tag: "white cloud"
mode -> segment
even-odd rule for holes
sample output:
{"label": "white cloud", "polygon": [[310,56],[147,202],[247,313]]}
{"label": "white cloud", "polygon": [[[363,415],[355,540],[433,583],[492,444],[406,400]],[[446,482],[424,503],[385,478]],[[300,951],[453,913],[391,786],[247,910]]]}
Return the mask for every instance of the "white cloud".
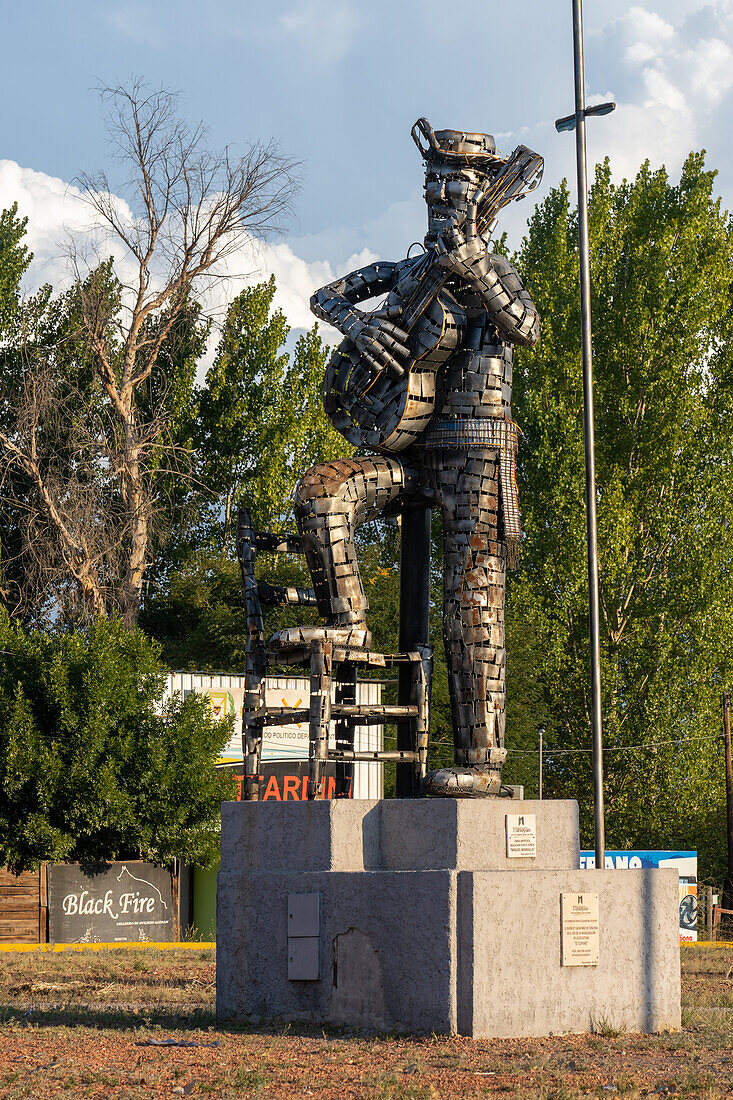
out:
{"label": "white cloud", "polygon": [[115,35],[121,35],[134,42],[150,46],[160,46],[161,40],[157,34],[153,33],[150,7],[132,3],[123,3],[99,13],[99,17],[110,26]]}
{"label": "white cloud", "polygon": [[[630,7],[624,0],[609,0],[607,6],[598,6],[586,38],[586,77],[589,102],[616,99],[619,108],[610,116],[590,120],[587,131],[590,163],[609,155],[616,177],[633,177],[647,156],[654,166],[664,163],[674,178],[689,150],[707,147],[709,164],[722,170],[717,180],[726,203],[733,201],[733,156],[727,141],[727,120],[733,110],[733,0],[645,0]],[[274,273],[278,284],[277,302],[293,328],[302,329],[313,323],[308,304],[312,290],[344,272],[378,257],[397,259],[424,233],[425,207],[421,192],[421,173],[417,161],[412,173],[395,172],[395,186],[380,213],[378,203],[358,201],[340,224],[320,218],[317,232],[306,232],[238,254],[227,266],[233,275],[212,298],[211,310],[220,317],[226,302],[244,285]],[[89,226],[90,214],[78,191],[62,180],[0,160],[0,208],[18,199],[21,213],[29,215],[28,242],[36,257],[29,277],[33,287],[49,280],[57,290],[69,282],[62,247],[65,231],[80,232]],[[370,9],[357,9],[352,0],[278,0],[247,33],[282,49],[285,43],[324,63],[338,61],[353,49],[362,31],[373,41]],[[569,178],[574,195],[574,142],[571,135],[555,135],[552,116],[543,118],[530,127],[496,135],[502,149],[508,150],[521,141],[546,155],[546,181],[536,195],[540,200],[563,174]],[[511,245],[518,246],[534,197],[503,212],[499,229],[509,229]],[[556,108],[554,101],[536,104],[534,117]],[[121,17],[132,10],[130,3],[116,9]],[[567,112],[558,96],[556,114]]]}
{"label": "white cloud", "polygon": [[687,100],[683,91],[674,85],[662,68],[649,66],[643,70],[642,81],[646,93],[646,97],[642,106],[648,110],[653,111],[659,108],[684,113],[688,110]]}
{"label": "white cloud", "polygon": [[[345,255],[367,249],[375,258],[394,259],[401,258],[412,242],[422,240],[426,227],[426,210],[420,187],[415,189],[405,198],[394,201],[376,216],[365,220],[355,211],[354,221],[348,225],[332,225],[318,232],[295,237],[291,241],[293,248],[300,254],[314,259],[324,257],[337,267]],[[419,166],[417,170],[420,179]]]}
{"label": "white cloud", "polygon": [[692,92],[712,104],[718,103],[730,89],[733,84],[733,52],[728,44],[719,38],[703,39],[694,51],[690,51],[688,62],[692,71],[691,84]]}
{"label": "white cloud", "polygon": [[[598,158],[609,154],[616,175],[634,175],[642,161],[649,158],[654,167],[662,163],[675,175],[689,150],[705,147],[733,168],[733,162],[726,144],[720,141],[722,126],[718,113],[733,90],[733,2],[723,1],[669,14],[661,3],[631,6],[623,15],[606,24],[592,36],[591,47],[597,70],[602,70],[604,81],[613,73],[618,108],[614,115],[588,125],[589,150]],[[663,18],[652,6],[664,12]]]}
{"label": "white cloud", "polygon": [[274,274],[278,288],[276,301],[294,328],[310,328],[315,319],[309,308],[310,297],[317,288],[356,268],[372,262],[378,257],[367,249],[349,256],[333,268],[327,261],[316,261],[308,263],[298,257],[287,243],[279,243],[263,249],[263,265],[269,274]]}
{"label": "white cloud", "polygon": [[[227,304],[243,287],[268,278],[274,274],[277,288],[273,306],[282,310],[292,329],[301,330],[312,327],[316,319],[309,309],[310,298],[316,289],[360,266],[373,262],[378,257],[367,249],[347,256],[339,263],[333,264],[325,260],[306,261],[297,255],[290,243],[281,241],[272,243],[251,242],[239,252],[228,258],[225,271],[227,278],[212,289],[206,296],[206,308],[216,319],[222,316]],[[331,341],[341,338],[335,331],[322,325],[322,334]]]}
{"label": "white cloud", "polygon": [[664,43],[670,43],[674,40],[675,32],[673,25],[664,20],[656,13],[638,6],[631,6],[625,18],[633,29],[633,39],[627,47],[627,60],[643,59],[645,52],[648,57],[657,56]]}
{"label": "white cloud", "polygon": [[[27,289],[32,291],[49,281],[57,291],[68,288],[73,278],[67,254],[69,239],[87,238],[105,258],[112,254],[122,269],[123,278],[132,273],[122,245],[114,242],[101,243],[99,234],[95,229],[97,219],[91,207],[83,198],[80,189],[60,179],[32,169],[24,168],[11,160],[0,160],[0,209],[7,209],[17,202],[19,216],[28,218],[25,242],[34,256],[26,281]],[[130,218],[129,208],[118,198],[118,208],[123,218]]]}
{"label": "white cloud", "polygon": [[327,63],[339,61],[350,52],[363,21],[354,5],[346,0],[301,0],[278,17],[277,25],[284,34],[294,39],[307,53]]}
{"label": "white cloud", "polygon": [[349,54],[366,22],[365,9],[358,10],[353,0],[296,0],[278,14],[273,11],[273,7],[282,6],[282,0],[276,0],[275,4],[271,3],[260,20],[245,8],[242,20],[227,21],[226,31],[247,42],[256,44],[278,54],[277,65],[292,64],[281,56],[285,50],[297,57],[295,64],[300,65],[305,58],[309,65],[326,66],[340,62]]}
{"label": "white cloud", "polygon": [[[121,277],[126,280],[135,274],[134,264],[121,246],[108,241],[100,248],[95,229],[95,215],[77,187],[44,173],[22,167],[9,159],[0,162],[0,210],[17,202],[19,215],[29,218],[25,242],[34,255],[25,283],[26,292],[32,292],[49,282],[57,292],[69,287],[73,276],[67,256],[68,238],[96,240],[100,256],[114,255]],[[353,269],[373,261],[377,255],[367,249],[349,254],[344,252],[340,263],[317,260],[306,263],[285,240],[276,243],[249,244],[230,257],[221,273],[227,276],[205,294],[206,308],[217,321],[222,317],[228,303],[243,287],[275,275],[277,285],[276,306],[282,310],[293,329],[310,328],[315,320],[309,309],[309,299],[316,288]],[[118,199],[123,216],[130,217],[129,209]],[[338,334],[324,329],[324,335],[333,340]]]}

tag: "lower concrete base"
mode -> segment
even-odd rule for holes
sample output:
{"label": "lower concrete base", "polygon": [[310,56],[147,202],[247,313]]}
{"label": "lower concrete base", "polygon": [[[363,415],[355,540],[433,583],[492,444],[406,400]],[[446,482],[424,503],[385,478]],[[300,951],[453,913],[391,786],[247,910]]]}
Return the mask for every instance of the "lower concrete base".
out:
{"label": "lower concrete base", "polygon": [[[218,888],[217,1010],[221,1021],[297,1020],[405,1032],[458,1033],[474,1037],[534,1036],[587,1031],[607,1026],[632,1031],[655,1031],[680,1027],[680,980],[678,934],[678,877],[675,869],[583,871],[574,868],[502,870],[316,870],[266,869],[266,853],[259,867],[241,871],[235,858],[223,863]],[[586,899],[598,895],[597,964],[563,965],[561,895],[570,893]],[[301,833],[305,819],[286,804],[281,807],[287,826]]]}

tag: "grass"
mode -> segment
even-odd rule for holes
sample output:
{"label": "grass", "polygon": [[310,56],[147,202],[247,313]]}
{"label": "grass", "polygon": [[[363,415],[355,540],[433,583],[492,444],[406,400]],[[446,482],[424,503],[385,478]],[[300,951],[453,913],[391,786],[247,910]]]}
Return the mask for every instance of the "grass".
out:
{"label": "grass", "polygon": [[[698,1097],[702,1100],[722,1100],[733,1095],[733,948],[696,947],[682,949],[684,1027],[681,1031],[657,1035],[624,1034],[618,1022],[598,1017],[593,1034],[530,1040],[472,1040],[461,1037],[382,1036],[291,1024],[218,1030],[215,1017],[214,951],[101,952],[88,955],[0,955],[0,1098],[13,1100],[68,1096],[124,1098],[176,1097],[293,1098],[400,1100],[501,1096],[543,1100],[575,1100],[580,1097]],[[196,1045],[149,1046],[150,1038],[172,1038]]]}
{"label": "grass", "polygon": [[598,1019],[593,1021],[592,1029],[592,1033],[606,1039],[618,1037],[624,1033],[624,1027],[613,1022],[605,1016],[599,1016]]}
{"label": "grass", "polygon": [[65,1008],[77,1006],[87,1009],[108,1004],[133,1004],[137,1006],[185,1005],[191,1008],[212,1006],[215,998],[215,951],[210,949],[199,951],[163,951],[147,948],[135,952],[103,951],[86,954],[69,953],[49,954],[0,954],[0,1005],[31,1005],[35,1008],[62,1002]]}

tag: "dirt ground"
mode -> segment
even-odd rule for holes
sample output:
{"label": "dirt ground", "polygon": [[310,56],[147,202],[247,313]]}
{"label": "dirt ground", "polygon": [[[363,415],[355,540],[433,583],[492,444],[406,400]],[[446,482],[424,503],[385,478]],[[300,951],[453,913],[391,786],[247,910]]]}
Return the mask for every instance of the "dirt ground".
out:
{"label": "dirt ground", "polygon": [[698,1097],[708,1100],[733,1096],[733,948],[699,946],[682,949],[683,1027],[679,1032],[650,1036],[619,1034],[607,1028],[595,1034],[535,1040],[471,1040],[459,1037],[387,1037],[285,1025],[237,1030],[218,1030],[215,1021],[215,954],[213,950],[157,951],[0,955],[0,1098],[76,1096],[114,1098],[183,1097],[370,1098],[436,1098],[506,1096],[563,1100],[581,1096]]}

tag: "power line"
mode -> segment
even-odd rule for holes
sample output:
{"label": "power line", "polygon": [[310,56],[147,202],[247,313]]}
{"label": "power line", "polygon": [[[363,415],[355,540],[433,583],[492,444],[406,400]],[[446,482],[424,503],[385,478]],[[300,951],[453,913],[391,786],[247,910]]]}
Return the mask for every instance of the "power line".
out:
{"label": "power line", "polygon": [[[721,742],[722,738],[720,734],[709,736],[643,743],[634,745],[603,747],[603,753],[633,751],[643,749],[653,749],[660,747],[701,742]],[[592,748],[557,749],[549,748],[545,745],[542,750],[546,756],[585,753],[592,753]],[[513,755],[525,755],[538,756],[539,750],[511,750],[507,751]]]}
{"label": "power line", "polygon": [[[722,742],[723,738],[720,734],[710,736],[678,739],[621,746],[604,746],[603,753],[634,751],[674,745],[681,745],[702,742]],[[77,738],[76,731],[51,732],[42,730],[37,732],[43,741],[66,741]],[[544,745],[543,752],[545,756],[581,754],[593,753],[591,748],[552,749]],[[513,756],[538,756],[539,749],[526,749],[522,750],[509,748],[506,753]],[[453,742],[447,741],[430,741],[428,747],[451,747]],[[106,751],[106,744],[101,744],[100,753]]]}

